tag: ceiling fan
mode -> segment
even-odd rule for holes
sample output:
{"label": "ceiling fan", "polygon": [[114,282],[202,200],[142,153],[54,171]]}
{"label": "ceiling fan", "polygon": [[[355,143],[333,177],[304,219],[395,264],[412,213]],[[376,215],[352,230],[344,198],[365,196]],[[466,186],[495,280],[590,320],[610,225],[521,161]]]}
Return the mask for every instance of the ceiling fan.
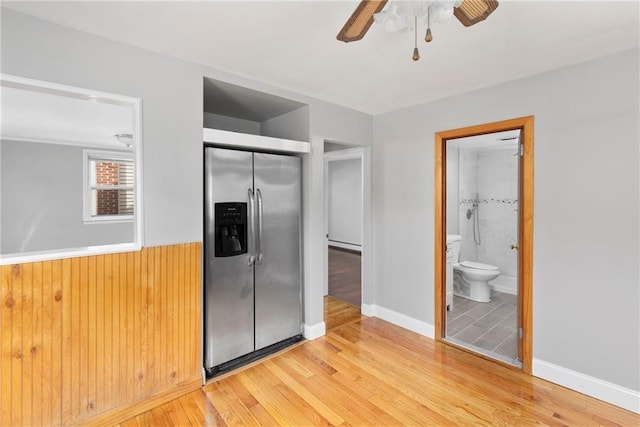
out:
{"label": "ceiling fan", "polygon": [[[352,42],[362,39],[374,21],[374,15],[383,11],[389,0],[361,0],[357,7],[338,34],[337,39],[344,42]],[[458,20],[465,26],[471,26],[486,19],[498,6],[498,0],[457,0],[448,2],[453,4],[453,13]],[[433,2],[427,1],[417,1],[413,3],[422,3],[427,5]]]}

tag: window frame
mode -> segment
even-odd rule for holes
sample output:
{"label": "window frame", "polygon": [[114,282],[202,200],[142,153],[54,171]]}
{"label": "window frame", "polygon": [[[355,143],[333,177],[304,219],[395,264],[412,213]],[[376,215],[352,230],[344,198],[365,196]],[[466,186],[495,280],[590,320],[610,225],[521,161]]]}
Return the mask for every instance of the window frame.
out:
{"label": "window frame", "polygon": [[[65,259],[75,257],[131,252],[141,250],[144,245],[144,189],[143,180],[144,174],[143,155],[144,149],[143,145],[144,138],[142,124],[142,112],[143,102],[142,98],[104,92],[92,89],[71,86],[2,73],[0,73],[0,86],[7,86],[87,100],[91,102],[108,102],[130,107],[133,115],[131,148],[134,157],[135,189],[136,197],[134,210],[133,229],[131,240],[125,239],[116,243],[109,243],[91,242],[81,247],[57,247],[40,251],[22,251],[11,253],[0,253],[0,266],[23,263]],[[87,145],[81,143],[81,147],[92,148]],[[27,105],[26,115],[31,111]],[[108,149],[110,148],[96,147],[98,149]],[[119,128],[117,132],[124,131]],[[96,221],[90,224],[98,224]]]}
{"label": "window frame", "polygon": [[[83,149],[83,220],[85,224],[131,222],[135,219],[136,212],[138,208],[137,197],[138,197],[137,186],[138,175],[136,171],[136,163],[135,154],[130,151],[113,151],[105,150]],[[133,205],[134,213],[130,215],[92,215],[92,206],[93,202],[92,191],[97,187],[91,184],[91,175],[92,169],[90,165],[92,160],[113,161],[113,162],[124,161],[132,161],[134,170],[133,171],[134,182],[132,186],[126,186],[126,189],[132,189],[134,196],[134,201]],[[114,189],[119,189],[117,185]]]}

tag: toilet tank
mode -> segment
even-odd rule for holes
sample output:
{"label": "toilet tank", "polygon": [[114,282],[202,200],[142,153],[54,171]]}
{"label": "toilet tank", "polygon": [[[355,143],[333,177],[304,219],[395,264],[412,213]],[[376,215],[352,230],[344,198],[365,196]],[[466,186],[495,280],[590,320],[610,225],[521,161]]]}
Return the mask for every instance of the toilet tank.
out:
{"label": "toilet tank", "polygon": [[453,262],[456,263],[460,262],[459,255],[460,255],[461,235],[447,235],[447,246],[453,253]]}

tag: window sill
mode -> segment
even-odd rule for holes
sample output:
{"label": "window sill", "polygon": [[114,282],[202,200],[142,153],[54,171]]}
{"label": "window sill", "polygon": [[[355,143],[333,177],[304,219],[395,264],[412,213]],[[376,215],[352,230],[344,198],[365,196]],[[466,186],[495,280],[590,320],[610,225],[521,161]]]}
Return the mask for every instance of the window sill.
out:
{"label": "window sill", "polygon": [[53,260],[76,257],[126,252],[132,252],[141,250],[142,245],[138,243],[122,243],[118,244],[97,246],[92,246],[49,251],[24,253],[18,254],[8,254],[0,255],[0,265],[18,264],[30,262],[44,261]]}
{"label": "window sill", "polygon": [[111,216],[107,217],[100,217],[84,218],[82,222],[86,225],[99,224],[126,223],[130,223],[134,221],[134,216],[120,216],[118,217]]}

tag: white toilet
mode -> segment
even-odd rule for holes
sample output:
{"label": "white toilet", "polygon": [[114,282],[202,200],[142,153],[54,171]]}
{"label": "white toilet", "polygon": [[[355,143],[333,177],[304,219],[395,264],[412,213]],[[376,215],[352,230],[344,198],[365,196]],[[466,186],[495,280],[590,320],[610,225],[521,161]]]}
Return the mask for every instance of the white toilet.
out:
{"label": "white toilet", "polygon": [[447,235],[447,241],[451,246],[453,250],[453,265],[454,275],[453,286],[455,295],[480,302],[491,302],[491,289],[488,282],[497,278],[500,274],[499,268],[495,266],[471,261],[464,261],[460,262],[460,248],[461,236],[457,235]]}

